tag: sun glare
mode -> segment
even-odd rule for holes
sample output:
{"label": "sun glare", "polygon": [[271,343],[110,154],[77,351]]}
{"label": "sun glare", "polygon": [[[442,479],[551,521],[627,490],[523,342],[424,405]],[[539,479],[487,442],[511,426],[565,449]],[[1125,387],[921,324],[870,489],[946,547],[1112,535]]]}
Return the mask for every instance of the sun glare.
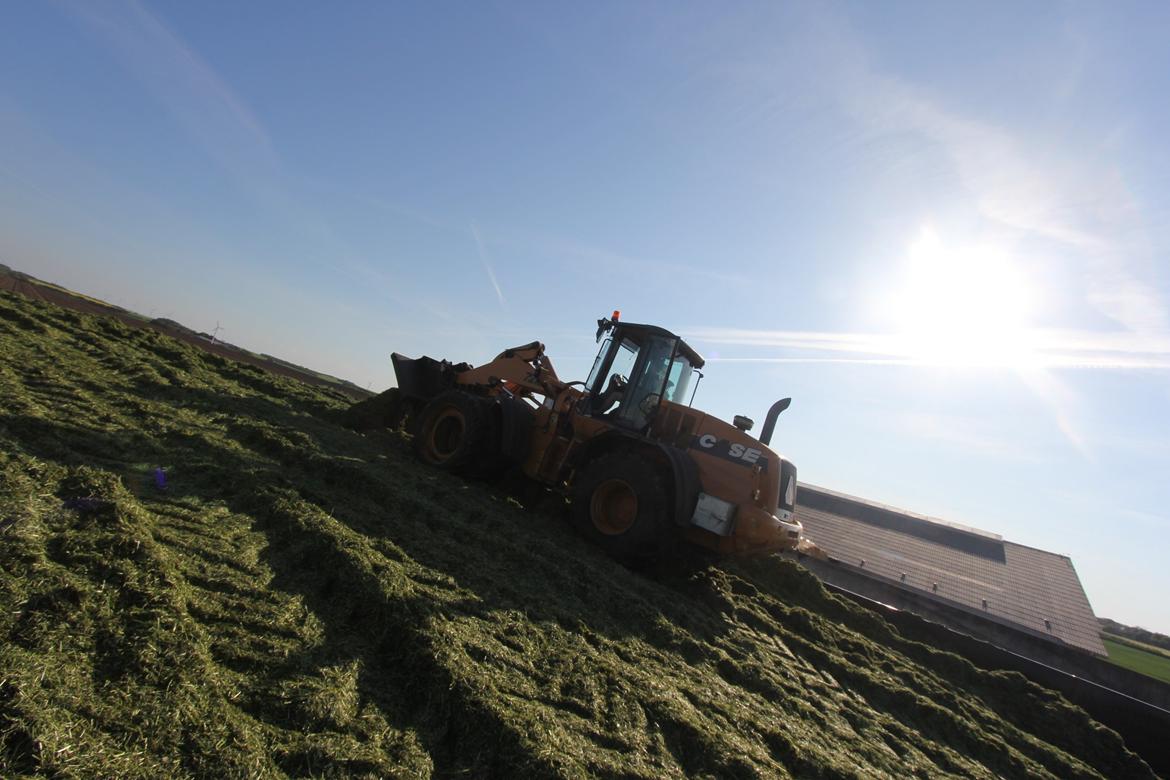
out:
{"label": "sun glare", "polygon": [[964,367],[1026,367],[1034,361],[1030,338],[1030,327],[1035,301],[1026,279],[1007,252],[992,246],[953,247],[946,245],[932,229],[925,228],[909,249],[902,284],[889,302],[892,306],[901,348],[909,359],[931,364]]}

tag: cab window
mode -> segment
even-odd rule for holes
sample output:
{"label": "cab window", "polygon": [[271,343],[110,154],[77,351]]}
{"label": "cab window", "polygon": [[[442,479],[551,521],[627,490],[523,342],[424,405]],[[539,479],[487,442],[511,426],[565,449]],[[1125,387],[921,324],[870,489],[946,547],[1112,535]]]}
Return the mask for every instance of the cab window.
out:
{"label": "cab window", "polygon": [[676,403],[686,404],[694,372],[693,367],[688,359],[679,354],[673,362],[668,377],[665,393],[666,400]]}
{"label": "cab window", "polygon": [[[608,338],[603,345],[587,384],[593,394],[590,402],[592,415],[600,415],[613,411],[625,396],[630,376],[637,364],[639,349],[638,344],[627,338],[623,338],[618,344],[607,370],[604,366],[612,342]],[[605,376],[600,376],[601,371],[605,371]]]}
{"label": "cab window", "polygon": [[647,337],[639,350],[637,363],[629,385],[624,392],[619,408],[619,417],[627,423],[628,427],[640,429],[646,426],[661,400],[667,380],[675,347],[676,340],[657,336]]}

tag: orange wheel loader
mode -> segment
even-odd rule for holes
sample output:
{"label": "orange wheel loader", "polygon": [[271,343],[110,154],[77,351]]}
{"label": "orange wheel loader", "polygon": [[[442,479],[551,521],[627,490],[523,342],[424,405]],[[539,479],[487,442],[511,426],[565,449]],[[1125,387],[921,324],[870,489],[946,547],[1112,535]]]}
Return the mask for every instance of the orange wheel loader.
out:
{"label": "orange wheel loader", "polygon": [[597,340],[602,344],[586,381],[561,381],[539,341],[507,350],[483,366],[391,355],[399,386],[350,408],[345,423],[354,428],[407,426],[417,456],[429,465],[455,473],[488,477],[516,467],[528,477],[571,496],[574,523],[583,534],[618,559],[629,563],[656,557],[680,539],[728,555],[792,550],[802,543],[802,526],[795,516],[796,467],[769,447],[776,420],[791,400],[782,398],[769,409],[759,439],[749,436],[753,421],[737,415],[732,425],[690,406],[705,362],[685,341],[662,327],[622,322],[618,312],[598,321]]}

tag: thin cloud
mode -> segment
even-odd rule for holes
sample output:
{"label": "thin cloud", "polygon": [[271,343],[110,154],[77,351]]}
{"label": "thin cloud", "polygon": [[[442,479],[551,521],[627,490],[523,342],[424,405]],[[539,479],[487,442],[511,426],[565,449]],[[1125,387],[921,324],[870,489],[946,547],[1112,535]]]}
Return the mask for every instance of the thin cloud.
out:
{"label": "thin cloud", "polygon": [[671,276],[686,276],[709,282],[736,285],[749,285],[751,280],[745,275],[723,271],[718,271],[670,262],[643,258],[635,258],[595,247],[591,247],[579,244],[563,244],[560,249],[564,254],[586,261],[586,265],[591,268],[599,266],[616,271],[627,271],[632,268],[639,269],[643,272],[653,272]]}
{"label": "thin cloud", "polygon": [[706,362],[743,363],[810,364],[878,365],[883,366],[917,366],[922,364],[912,360],[889,359],[841,358],[791,357],[733,357],[715,356],[706,358]]}
{"label": "thin cloud", "polygon": [[502,309],[507,310],[507,305],[493,268],[490,262],[478,228],[474,222],[470,224],[470,229],[475,241],[481,262],[495,292]]}
{"label": "thin cloud", "polygon": [[[924,358],[916,354],[913,346],[898,334],[801,331],[777,331],[722,328],[693,328],[685,331],[692,340],[711,344],[780,350],[784,353],[763,356],[721,357],[723,361],[801,363],[844,363],[882,365],[955,365],[944,360]],[[1072,330],[1034,329],[1021,335],[1030,345],[1028,366],[1040,369],[1160,370],[1170,370],[1170,335],[1146,336],[1130,332],[1097,332]],[[1021,364],[1014,358],[997,364],[993,359],[980,363],[982,367],[1016,368]]]}
{"label": "thin cloud", "polygon": [[[985,361],[969,368],[1014,370],[1026,388],[1044,403],[1064,438],[1087,460],[1093,460],[1093,452],[1076,421],[1082,414],[1082,402],[1058,375],[1062,370],[1125,370],[1170,371],[1170,336],[1149,337],[1129,332],[1102,333],[1067,330],[1036,330],[1020,334],[1029,344],[1026,363],[1019,361],[1016,353],[1000,364]],[[893,334],[780,331],[760,331],[720,328],[699,328],[686,331],[695,341],[726,346],[774,350],[784,353],[752,357],[717,357],[715,361],[929,367],[951,365],[940,359],[923,358],[915,354],[912,344]]]}
{"label": "thin cloud", "polygon": [[[1020,335],[1028,339],[1027,350],[1015,349],[996,367],[994,352],[982,356],[982,367],[1020,369],[1025,386],[1044,400],[1067,439],[1084,454],[1086,445],[1073,422],[1079,405],[1075,395],[1059,381],[1057,373],[1074,369],[1170,371],[1170,315],[1158,283],[1160,258],[1154,249],[1156,219],[1128,188],[1117,166],[1100,155],[1053,145],[1049,137],[1033,139],[1024,132],[960,112],[921,85],[877,70],[863,39],[836,9],[820,7],[797,16],[796,25],[806,27],[790,49],[805,71],[813,69],[822,75],[823,95],[830,95],[854,121],[837,130],[839,142],[881,144],[888,139],[911,138],[917,149],[940,153],[945,167],[938,174],[957,177],[960,193],[983,218],[980,228],[1006,244],[1045,248],[1078,274],[1085,312],[1104,315],[1125,330],[1113,333],[1086,331],[1037,331]],[[872,365],[933,365],[946,361],[945,349],[931,360],[914,351],[908,342],[890,334],[740,331],[718,330],[691,334],[715,344],[740,346],[745,353],[783,362],[845,362]],[[783,99],[799,88],[788,81],[792,67],[778,67],[751,69],[746,78],[768,80]],[[1084,46],[1077,46],[1066,73],[1090,68]],[[1064,100],[1077,89],[1075,78],[1062,85]],[[1099,148],[1105,148],[1114,129],[1107,128]],[[908,162],[906,155],[888,161],[892,166]],[[901,177],[905,171],[891,171],[890,176]]]}
{"label": "thin cloud", "polygon": [[273,184],[271,177],[279,173],[281,166],[268,131],[246,102],[218,74],[215,70],[149,9],[137,2],[115,3],[66,2],[64,6],[77,22],[107,46],[123,65],[167,110],[184,130],[220,165],[256,189],[269,190]]}
{"label": "thin cloud", "polygon": [[599,271],[628,273],[632,268],[641,273],[659,273],[673,277],[688,277],[707,282],[716,282],[720,284],[743,286],[752,283],[748,277],[740,274],[643,257],[635,257],[608,249],[527,230],[514,230],[500,229],[493,232],[493,242],[510,244],[526,251],[531,251],[546,257],[558,258],[571,267],[587,268],[591,275]]}
{"label": "thin cloud", "polygon": [[[733,72],[754,93],[771,90],[772,100],[753,98],[753,105],[773,103],[783,112],[805,85],[790,74],[814,71],[819,74],[820,97],[831,99],[853,121],[840,123],[830,141],[845,146],[863,146],[881,152],[889,141],[911,138],[915,152],[886,158],[890,178],[905,179],[906,167],[939,154],[943,168],[918,175],[956,178],[966,199],[985,221],[982,227],[1002,235],[1005,241],[1022,243],[1037,239],[1053,249],[1063,267],[1076,269],[1087,307],[1135,333],[1170,333],[1170,312],[1158,282],[1164,260],[1157,250],[1156,232],[1166,223],[1131,191],[1118,164],[1111,159],[1125,128],[1122,120],[1101,129],[1097,143],[1074,148],[1053,143],[1051,135],[1030,134],[1029,128],[994,122],[962,110],[944,94],[933,94],[926,79],[921,83],[879,69],[863,34],[853,29],[844,11],[823,5],[795,11],[787,27],[798,31],[784,51]],[[1063,70],[1069,77],[1059,84],[1053,101],[1066,102],[1077,92],[1079,74],[1091,71],[1095,64],[1087,42],[1093,33],[1070,21],[1062,32],[1068,41]]]}
{"label": "thin cloud", "polygon": [[1083,435],[1074,421],[1078,415],[1080,404],[1075,394],[1052,372],[1041,367],[1026,367],[1017,370],[1023,383],[1048,407],[1058,428],[1064,436],[1083,457],[1090,461],[1094,460],[1094,456]]}
{"label": "thin cloud", "polygon": [[[939,100],[931,100],[910,83],[877,73],[862,63],[843,79],[841,94],[846,108],[872,133],[911,133],[926,139],[945,154],[983,217],[1026,236],[1043,238],[1065,246],[1081,264],[1086,300],[1097,310],[1128,329],[1141,333],[1164,333],[1170,330],[1170,315],[1157,288],[1147,280],[1156,261],[1148,240],[1148,224],[1140,205],[1115,167],[1070,156],[1054,157],[1049,149],[1032,149],[1024,139],[1005,128],[948,110]],[[1047,165],[1032,161],[1046,158]]]}

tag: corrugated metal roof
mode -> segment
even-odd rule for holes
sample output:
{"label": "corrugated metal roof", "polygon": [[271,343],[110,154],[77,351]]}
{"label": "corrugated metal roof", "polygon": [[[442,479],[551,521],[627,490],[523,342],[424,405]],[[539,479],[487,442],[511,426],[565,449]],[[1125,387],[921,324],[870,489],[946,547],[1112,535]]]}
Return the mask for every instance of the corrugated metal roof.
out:
{"label": "corrugated metal roof", "polygon": [[1056,642],[1062,642],[1096,654],[1105,655],[1097,621],[1069,557],[1002,540],[999,535],[889,507],[802,483],[798,491],[798,513],[808,537],[832,558],[858,572],[917,591],[937,601]]}

